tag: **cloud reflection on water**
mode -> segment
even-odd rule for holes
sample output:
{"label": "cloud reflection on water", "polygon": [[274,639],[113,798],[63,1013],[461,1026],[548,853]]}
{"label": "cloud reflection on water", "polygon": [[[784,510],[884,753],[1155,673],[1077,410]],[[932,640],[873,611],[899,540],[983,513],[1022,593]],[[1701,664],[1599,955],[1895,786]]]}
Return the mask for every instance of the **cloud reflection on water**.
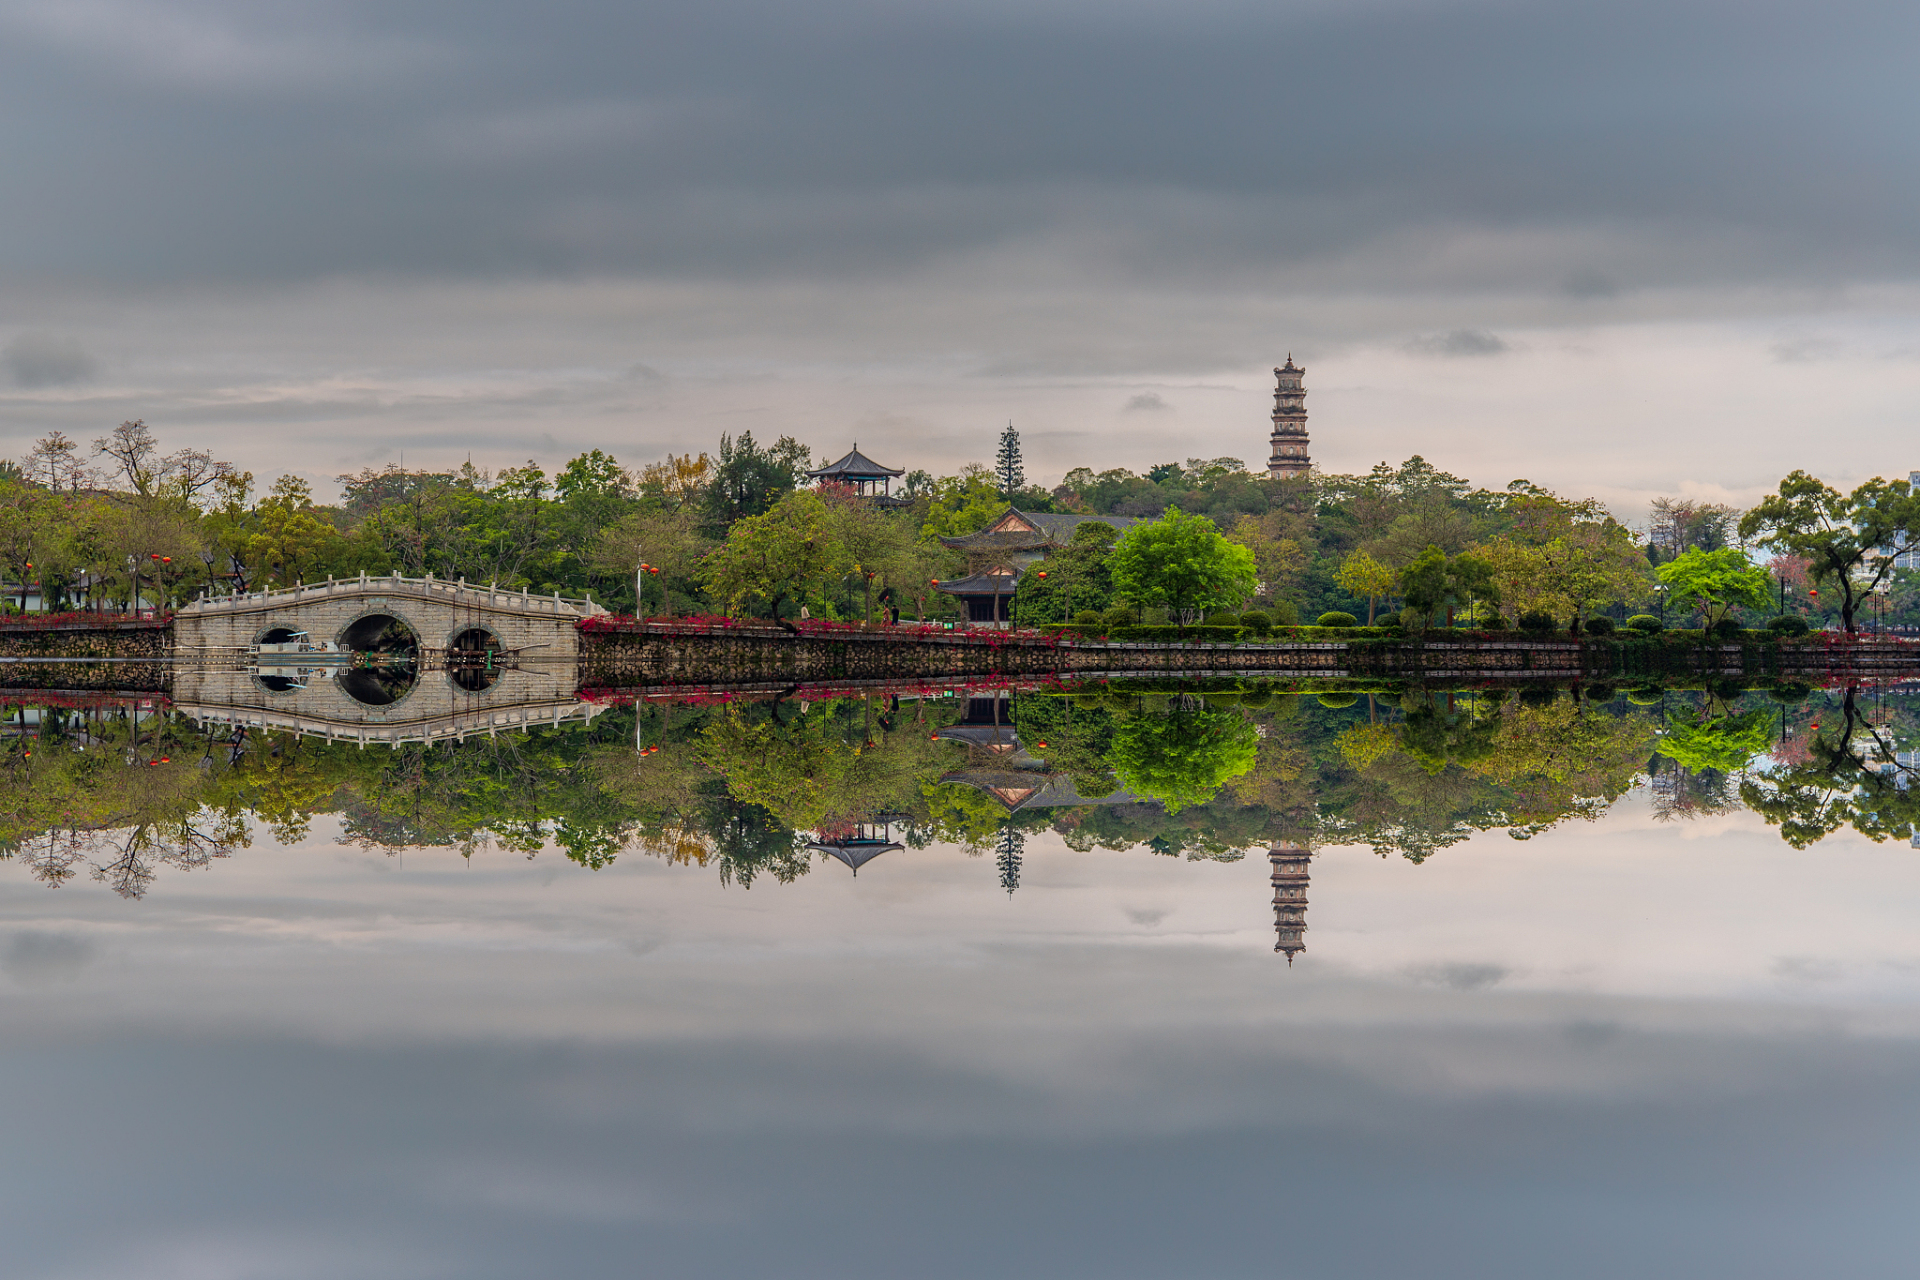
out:
{"label": "cloud reflection on water", "polygon": [[[1708,834],[1656,823],[1638,797],[1597,822],[1521,842],[1483,834],[1421,867],[1341,848],[1316,859],[1313,945],[1291,972],[1272,957],[1264,862],[1198,863],[1030,840],[1023,889],[1009,902],[985,860],[948,847],[892,853],[862,871],[729,890],[699,869],[634,859],[592,874],[546,853],[377,857],[333,845],[330,818],[299,848],[245,850],[210,874],[170,879],[139,903],[0,880],[0,926],[12,940],[57,929],[97,957],[56,987],[9,982],[0,1083],[17,1100],[5,1220],[19,1275],[629,1275],[637,1257],[651,1274],[1458,1275],[1900,1273],[1912,1238],[1891,1199],[1911,1178],[1919,975],[1908,927],[1920,888],[1908,851],[1838,837],[1814,869],[1753,818]],[[107,1232],[85,1224],[100,1201],[123,1205]],[[1840,976],[1808,983],[1797,956]]]}

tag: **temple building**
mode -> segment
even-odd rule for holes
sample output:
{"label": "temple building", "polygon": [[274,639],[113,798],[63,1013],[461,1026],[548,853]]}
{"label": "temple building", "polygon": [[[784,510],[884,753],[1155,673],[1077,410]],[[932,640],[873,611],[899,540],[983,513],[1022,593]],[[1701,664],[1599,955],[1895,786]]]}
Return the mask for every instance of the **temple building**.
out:
{"label": "temple building", "polygon": [[1271,452],[1268,468],[1269,477],[1275,479],[1305,476],[1311,468],[1303,385],[1304,368],[1296,366],[1289,353],[1285,366],[1275,368],[1276,384],[1272,416]]}
{"label": "temple building", "polygon": [[857,495],[879,506],[906,506],[907,499],[890,495],[890,481],[904,474],[902,469],[884,467],[861,454],[856,443],[851,451],[841,459],[822,468],[805,472],[807,478],[815,482],[838,482],[852,485]]}
{"label": "temple building", "polygon": [[1080,796],[1069,774],[1053,770],[1044,759],[1031,755],[1023,745],[1011,721],[1011,700],[997,696],[969,697],[966,715],[956,724],[936,731],[936,739],[965,746],[968,759],[962,768],[941,775],[940,782],[971,786],[991,796],[1011,815],[1030,809],[1147,803],[1123,787],[1094,798]]}
{"label": "temple building", "polygon": [[1023,512],[1011,507],[979,533],[956,537],[941,537],[942,544],[966,557],[968,571],[964,577],[937,582],[937,589],[964,602],[969,622],[991,625],[1006,623],[1011,615],[1011,603],[1020,577],[1027,569],[1071,542],[1076,530],[1085,522],[1104,523],[1119,532],[1144,521],[1136,517]]}
{"label": "temple building", "polygon": [[1285,955],[1290,967],[1295,956],[1304,952],[1305,919],[1312,853],[1302,848],[1280,845],[1270,850],[1271,877],[1276,934],[1275,951]]}

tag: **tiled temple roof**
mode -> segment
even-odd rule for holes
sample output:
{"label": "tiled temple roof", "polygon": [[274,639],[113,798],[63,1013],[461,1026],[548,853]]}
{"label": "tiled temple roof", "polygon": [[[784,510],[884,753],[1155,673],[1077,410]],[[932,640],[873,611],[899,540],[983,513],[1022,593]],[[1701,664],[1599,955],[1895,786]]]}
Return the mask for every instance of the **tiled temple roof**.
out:
{"label": "tiled temple roof", "polygon": [[[1144,521],[1139,517],[1024,512],[1011,507],[985,529],[973,534],[939,539],[944,546],[961,551],[1022,550],[1064,545],[1071,541],[1077,528],[1084,523],[1105,523],[1119,532]],[[1030,526],[1026,528],[1005,528],[1008,524]]]}
{"label": "tiled temple roof", "polygon": [[806,476],[811,479],[874,479],[904,475],[904,470],[884,467],[862,454],[856,444],[852,451],[837,461],[819,469],[806,472]]}

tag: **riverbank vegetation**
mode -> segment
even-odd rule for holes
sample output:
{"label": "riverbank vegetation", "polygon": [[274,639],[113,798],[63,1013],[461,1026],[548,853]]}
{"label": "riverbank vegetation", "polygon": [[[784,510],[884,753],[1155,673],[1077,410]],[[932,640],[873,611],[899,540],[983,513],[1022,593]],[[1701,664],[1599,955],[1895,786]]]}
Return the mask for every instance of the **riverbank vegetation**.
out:
{"label": "riverbank vegetation", "polygon": [[1183,626],[1206,621],[1257,631],[1340,615],[1410,630],[1457,626],[1573,631],[1616,628],[1643,614],[1676,625],[1725,619],[1754,626],[1779,613],[1850,628],[1864,621],[1920,622],[1920,574],[1898,567],[1890,550],[1920,538],[1920,504],[1904,481],[1874,481],[1844,494],[1798,471],[1752,512],[1661,498],[1644,527],[1630,527],[1593,500],[1563,497],[1524,480],[1484,490],[1417,457],[1363,474],[1271,479],[1228,457],[1170,462],[1147,471],[1072,469],[1054,486],[1025,485],[1016,438],[1001,438],[999,467],[970,466],[951,476],[908,472],[894,504],[874,505],[839,483],[809,486],[804,472],[827,456],[790,437],[723,436],[712,451],[633,466],[593,449],[550,474],[533,462],[492,473],[467,464],[441,471],[384,466],[338,477],[340,499],[327,503],[298,476],[267,482],[193,447],[169,449],[145,423],[131,420],[87,445],[53,432],[16,463],[0,464],[0,576],[14,608],[124,605],[137,591],[150,607],[175,604],[198,593],[394,571],[593,597],[614,610],[852,619],[954,618],[957,605],[931,584],[973,569],[939,540],[978,532],[1008,507],[1116,519],[1086,521],[1039,572],[1023,574],[1012,607],[1020,625]]}
{"label": "riverbank vegetation", "polygon": [[201,869],[249,848],[261,830],[283,844],[312,840],[323,817],[332,840],[372,850],[439,848],[467,857],[487,847],[534,857],[549,848],[588,869],[639,856],[708,868],[741,887],[804,876],[876,824],[909,849],[950,842],[1017,870],[1023,840],[1050,832],[1074,849],[1142,850],[1194,859],[1234,859],[1276,844],[1358,844],[1419,862],[1481,832],[1504,830],[1520,840],[1567,821],[1591,819],[1638,786],[1664,821],[1750,806],[1799,847],[1846,826],[1877,840],[1909,838],[1920,815],[1911,751],[1920,743],[1920,710],[1908,696],[1863,689],[1618,686],[1443,691],[1373,681],[1303,693],[1265,682],[1155,683],[1141,679],[993,696],[870,697],[613,706],[589,725],[369,752],[347,743],[209,727],[138,704],[14,704],[0,748],[0,855],[52,886],[89,879],[136,898],[166,869]]}

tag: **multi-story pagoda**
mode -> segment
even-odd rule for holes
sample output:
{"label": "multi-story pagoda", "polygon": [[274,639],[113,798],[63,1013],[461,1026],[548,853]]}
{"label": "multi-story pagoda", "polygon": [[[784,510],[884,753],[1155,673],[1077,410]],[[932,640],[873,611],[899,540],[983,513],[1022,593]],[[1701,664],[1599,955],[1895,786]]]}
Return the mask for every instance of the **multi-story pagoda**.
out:
{"label": "multi-story pagoda", "polygon": [[1272,416],[1271,451],[1268,467],[1269,477],[1276,479],[1303,476],[1310,471],[1309,443],[1303,386],[1304,368],[1296,366],[1289,353],[1286,365],[1274,369],[1276,384]]}
{"label": "multi-story pagoda", "polygon": [[1270,850],[1271,876],[1276,934],[1275,951],[1285,955],[1290,967],[1295,956],[1304,952],[1305,917],[1312,853],[1302,848],[1280,845]]}
{"label": "multi-story pagoda", "polygon": [[861,454],[856,443],[847,455],[823,468],[806,472],[807,478],[817,483],[825,481],[844,483],[852,486],[857,495],[879,506],[902,506],[908,500],[890,495],[890,481],[904,474],[903,469],[886,468]]}

